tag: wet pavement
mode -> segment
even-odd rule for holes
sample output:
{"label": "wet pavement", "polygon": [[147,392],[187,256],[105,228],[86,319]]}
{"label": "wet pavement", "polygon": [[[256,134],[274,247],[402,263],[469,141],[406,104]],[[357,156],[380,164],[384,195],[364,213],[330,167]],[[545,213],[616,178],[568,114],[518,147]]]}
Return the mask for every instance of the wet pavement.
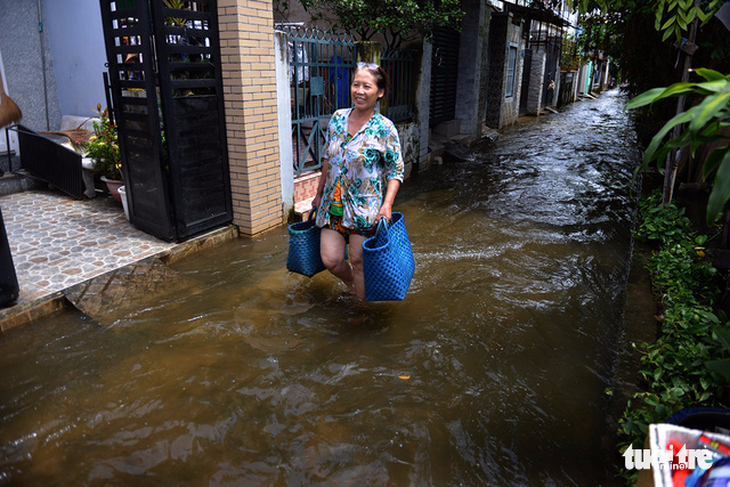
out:
{"label": "wet pavement", "polygon": [[177,256],[197,250],[204,241],[213,244],[218,241],[236,236],[235,227],[226,227],[181,244],[164,241],[135,228],[125,217],[121,204],[106,195],[91,199],[77,200],[55,190],[35,189],[0,197],[0,206],[20,290],[18,301],[11,306],[0,309],[0,328],[3,332],[48,314],[67,305],[69,301],[92,316],[103,310],[112,308],[101,304],[111,299],[121,303],[130,301],[131,293],[144,294],[144,286],[159,286],[160,282],[175,282],[162,264]]}

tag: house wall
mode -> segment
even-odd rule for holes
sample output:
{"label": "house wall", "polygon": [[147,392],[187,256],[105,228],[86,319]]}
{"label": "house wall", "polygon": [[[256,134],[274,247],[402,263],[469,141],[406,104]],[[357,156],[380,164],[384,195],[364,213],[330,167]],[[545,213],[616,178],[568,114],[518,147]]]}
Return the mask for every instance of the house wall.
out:
{"label": "house wall", "polygon": [[286,33],[277,31],[275,37],[276,62],[275,66],[277,89],[278,142],[280,158],[281,193],[283,206],[283,214],[288,215],[295,205],[294,167],[293,166],[294,154],[291,134],[292,130],[291,101],[289,86],[289,60],[288,37]]}
{"label": "house wall", "polygon": [[481,126],[486,120],[489,104],[490,62],[490,45],[491,31],[490,33],[491,20],[496,11],[492,5],[486,4],[484,12],[484,22],[480,29],[483,36],[479,62],[479,68],[482,72],[480,78],[478,90],[479,94],[477,103],[478,107],[478,114],[479,128],[481,132]]}
{"label": "house wall", "polygon": [[61,114],[66,115],[93,116],[98,103],[106,107],[106,98],[102,74],[105,70],[106,57],[99,0],[43,0],[44,27],[47,31],[52,57]]}
{"label": "house wall", "polygon": [[416,135],[418,139],[418,145],[417,158],[414,162],[414,168],[416,171],[423,170],[429,167],[431,163],[431,158],[429,154],[429,129],[430,107],[431,75],[432,65],[433,48],[431,43],[424,40],[422,43],[422,53],[419,66],[417,83],[415,97],[415,111]]}
{"label": "house wall", "polygon": [[281,170],[279,154],[274,30],[271,2],[263,0],[221,0],[218,2],[223,78],[234,221],[243,235],[253,235],[283,224],[281,181]]}
{"label": "house wall", "polygon": [[[0,62],[4,68],[2,72],[8,94],[20,107],[23,112],[22,124],[36,131],[54,130],[59,128],[62,115],[92,116],[98,103],[107,106],[102,75],[106,61],[100,10],[98,0],[43,0],[40,18],[37,0],[0,0]],[[11,149],[17,150],[17,137],[11,132]],[[0,153],[6,150],[6,137],[0,137]]]}
{"label": "house wall", "polygon": [[456,118],[459,122],[459,133],[467,136],[472,140],[481,132],[480,93],[479,89],[482,77],[487,75],[482,65],[482,52],[485,48],[485,39],[488,39],[488,29],[491,10],[487,5],[485,0],[463,0],[462,7],[467,14],[463,17],[459,51],[459,75],[457,81],[457,91],[459,95],[456,101]]}
{"label": "house wall", "polygon": [[489,69],[489,81],[487,110],[485,122],[490,128],[498,129],[516,122],[519,114],[520,88],[522,84],[522,76],[524,60],[523,55],[518,55],[515,70],[513,96],[506,97],[506,85],[509,49],[511,45],[517,48],[518,53],[522,53],[525,47],[522,37],[522,21],[517,25],[513,23],[513,13],[506,14],[500,13],[491,15],[489,52],[490,56]]}
{"label": "house wall", "polygon": [[18,105],[23,113],[22,124],[36,131],[44,131],[58,128],[60,124],[61,114],[56,86],[52,55],[47,28],[39,33],[39,22],[45,22],[43,11],[39,12],[37,0],[0,0],[0,50],[2,56],[5,79],[9,95]]}
{"label": "house wall", "polygon": [[[524,59],[523,54],[525,47],[525,43],[522,37],[523,20],[520,23],[516,24],[512,22],[508,22],[508,41],[509,45],[516,46],[518,54],[517,61],[517,65],[515,69],[515,85],[512,97],[505,97],[503,109],[503,126],[516,123],[519,115],[519,107],[522,82]],[[507,66],[505,62],[504,70],[506,75]]]}

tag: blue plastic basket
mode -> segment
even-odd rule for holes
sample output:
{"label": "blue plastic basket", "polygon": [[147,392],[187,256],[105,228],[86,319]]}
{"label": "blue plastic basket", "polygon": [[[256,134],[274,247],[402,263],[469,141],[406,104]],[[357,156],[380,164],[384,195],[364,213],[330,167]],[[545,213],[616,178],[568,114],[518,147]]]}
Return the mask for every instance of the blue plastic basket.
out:
{"label": "blue plastic basket", "polygon": [[307,221],[294,223],[288,226],[289,234],[289,249],[287,261],[287,269],[292,272],[298,273],[310,277],[326,269],[321,259],[320,246],[320,241],[321,229],[316,226],[314,218],[317,208],[313,208]]}
{"label": "blue plastic basket", "polygon": [[415,264],[411,244],[406,230],[404,215],[398,212],[393,212],[390,224],[381,219],[376,230],[376,234],[363,242],[363,261],[365,282],[366,300],[371,301],[378,301],[401,300],[405,298],[415,270]]}

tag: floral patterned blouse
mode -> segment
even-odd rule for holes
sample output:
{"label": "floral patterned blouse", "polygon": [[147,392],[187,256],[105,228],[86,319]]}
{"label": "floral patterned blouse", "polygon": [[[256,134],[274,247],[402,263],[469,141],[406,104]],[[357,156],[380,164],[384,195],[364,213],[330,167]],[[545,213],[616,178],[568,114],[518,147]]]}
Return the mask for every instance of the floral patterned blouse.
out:
{"label": "floral patterned blouse", "polygon": [[321,207],[317,213],[316,223],[320,227],[330,224],[330,211],[334,191],[339,179],[343,206],[342,226],[354,230],[367,230],[374,226],[385,195],[388,180],[396,179],[402,182],[404,178],[404,164],[397,130],[391,121],[379,113],[374,114],[349,141],[347,141],[349,116],[353,108],[337,110],[331,118],[328,129],[328,145],[323,156],[329,165],[322,196]]}

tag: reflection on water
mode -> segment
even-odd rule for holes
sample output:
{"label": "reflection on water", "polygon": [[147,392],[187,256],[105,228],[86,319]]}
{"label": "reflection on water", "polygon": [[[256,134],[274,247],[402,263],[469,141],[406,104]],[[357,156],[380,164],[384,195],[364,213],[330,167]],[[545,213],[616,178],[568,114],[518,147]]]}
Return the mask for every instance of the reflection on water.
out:
{"label": "reflection on water", "polygon": [[611,385],[629,255],[632,202],[628,187],[637,155],[622,100],[614,90],[599,99],[512,129],[490,150],[468,162],[436,167],[408,181],[398,198],[397,210],[404,212],[418,267],[405,302],[355,304],[335,280],[323,272],[311,279],[286,273],[287,233],[283,227],[255,239],[230,242],[173,266],[197,290],[148,301],[133,313],[106,327],[74,312],[63,313],[9,337],[0,349],[0,468],[3,480],[20,483],[121,484],[146,480],[150,483],[395,485],[607,485],[612,453],[605,447],[607,398],[603,390]]}

